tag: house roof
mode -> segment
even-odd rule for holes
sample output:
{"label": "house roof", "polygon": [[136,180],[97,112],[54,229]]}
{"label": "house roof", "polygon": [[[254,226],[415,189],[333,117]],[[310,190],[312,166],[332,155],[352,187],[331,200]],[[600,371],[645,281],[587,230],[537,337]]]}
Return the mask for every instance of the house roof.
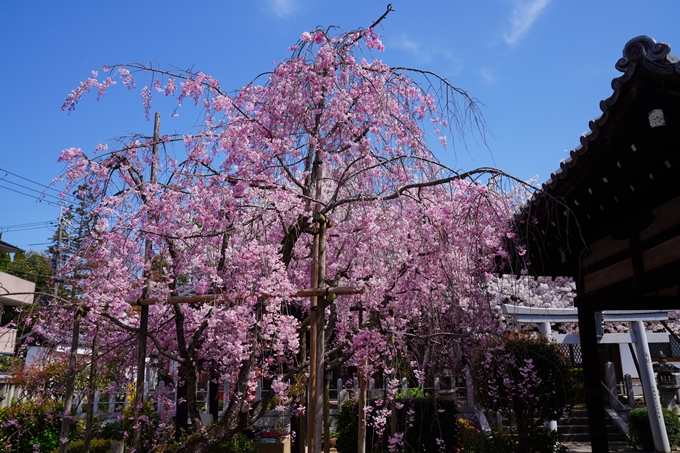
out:
{"label": "house roof", "polygon": [[1,240],[0,241],[0,253],[11,253],[24,252],[24,250],[10,244]]}

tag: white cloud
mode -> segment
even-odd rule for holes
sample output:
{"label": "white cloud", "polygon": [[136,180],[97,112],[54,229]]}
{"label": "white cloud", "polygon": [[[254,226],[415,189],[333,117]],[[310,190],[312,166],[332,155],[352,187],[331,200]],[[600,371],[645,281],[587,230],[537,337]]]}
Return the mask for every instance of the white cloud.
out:
{"label": "white cloud", "polygon": [[429,59],[429,56],[425,55],[422,49],[421,43],[412,40],[404,35],[403,34],[400,38],[393,42],[392,45],[395,48],[404,50],[416,56],[421,59]]}
{"label": "white cloud", "polygon": [[507,43],[512,45],[518,42],[528,31],[538,17],[550,2],[552,0],[523,0],[517,4],[509,19],[511,26],[510,31],[504,34],[504,38]]}
{"label": "white cloud", "polygon": [[267,0],[267,3],[270,9],[273,14],[280,18],[285,18],[290,16],[298,7],[297,0]]}
{"label": "white cloud", "polygon": [[495,73],[494,75],[494,70],[486,67],[485,67],[481,69],[480,74],[484,80],[485,80],[489,83],[494,83],[496,80]]}
{"label": "white cloud", "polygon": [[385,43],[389,49],[398,49],[409,53],[414,56],[414,61],[419,64],[428,63],[435,60],[443,67],[441,75],[447,77],[452,77],[461,73],[462,63],[460,60],[450,49],[435,45],[428,44],[414,40],[403,34],[401,36],[395,37],[385,38]]}

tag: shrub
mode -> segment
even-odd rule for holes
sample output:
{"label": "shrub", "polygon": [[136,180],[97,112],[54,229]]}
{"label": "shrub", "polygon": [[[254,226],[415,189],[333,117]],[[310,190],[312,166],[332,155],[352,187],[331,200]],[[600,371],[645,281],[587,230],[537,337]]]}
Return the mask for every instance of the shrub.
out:
{"label": "shrub", "polygon": [[257,453],[257,447],[255,444],[254,440],[242,433],[238,433],[227,441],[220,444],[218,448],[212,451],[216,453]]}
{"label": "shrub", "polygon": [[[647,408],[638,408],[631,411],[629,415],[629,433],[631,442],[636,448],[640,448],[646,451],[655,451],[654,440],[652,432]],[[680,443],[680,420],[676,414],[667,409],[662,409],[662,412],[668,436],[669,443],[671,447]]]}
{"label": "shrub", "polygon": [[583,367],[574,367],[569,370],[569,374],[571,378],[572,382],[574,386],[575,395],[574,400],[574,404],[586,404],[584,381],[583,372]]}
{"label": "shrub", "polygon": [[514,412],[518,441],[517,451],[523,453],[533,453],[534,443],[545,441],[544,436],[534,441],[532,436],[542,436],[540,428],[544,422],[557,419],[574,403],[575,389],[573,377],[567,360],[557,346],[544,338],[533,338],[527,335],[514,334],[506,337],[502,340],[492,340],[478,349],[471,364],[475,383],[476,399],[485,407],[494,411]]}
{"label": "shrub", "polygon": [[459,444],[460,452],[464,453],[469,452],[476,452],[481,451],[484,444],[485,438],[484,434],[480,430],[475,427],[473,423],[468,420],[462,418],[458,418],[457,423],[459,434]]}
{"label": "shrub", "polygon": [[339,453],[356,453],[358,445],[358,406],[356,402],[350,399],[347,399],[340,408],[337,421],[338,431],[338,435],[336,444],[336,448]]}
{"label": "shrub", "polygon": [[[403,407],[397,410],[397,431],[404,433],[403,439],[404,447],[407,452],[431,452],[446,451],[454,451],[458,444],[457,410],[454,400],[440,400],[424,397],[405,400],[399,400]],[[339,453],[356,453],[358,444],[358,405],[356,401],[347,400],[340,409],[338,416],[338,436],[336,446]],[[366,432],[367,442],[366,451],[388,451],[389,427],[381,437],[376,433],[369,421]],[[377,405],[373,402],[369,402],[373,408],[370,412],[375,412]]]}
{"label": "shrub", "polygon": [[[463,446],[461,453],[468,452],[513,453],[519,451],[519,439],[517,435],[517,429],[513,429],[511,434],[506,434],[502,430],[495,428],[489,437],[481,435],[481,443],[483,447],[479,448],[477,443],[474,449],[467,450]],[[554,431],[547,427],[542,426],[534,428],[532,435],[528,441],[528,450],[534,453],[568,453],[568,448],[561,443],[562,436],[558,431]]]}
{"label": "shrub", "polygon": [[[151,401],[144,400],[142,408],[142,416],[140,420],[142,427],[141,442],[142,440],[141,453],[143,453],[155,451],[157,444],[161,442],[167,442],[170,427],[162,423],[158,414],[154,409]],[[134,428],[134,418],[133,405],[128,405],[123,410],[121,416],[118,420],[98,420],[95,424],[93,430],[93,437],[101,439],[110,439],[114,441],[124,441],[128,449],[133,436]]]}
{"label": "shrub", "polygon": [[95,425],[93,432],[94,437],[98,438],[107,439],[111,439],[115,441],[123,441],[125,437],[126,429],[122,421],[118,420],[111,421],[98,421]]}
{"label": "shrub", "polygon": [[[35,453],[34,445],[38,445],[37,450],[42,453],[48,453],[58,447],[61,428],[61,415],[64,406],[53,401],[36,402],[30,401],[26,402],[13,403],[10,407],[0,408],[0,441],[5,450],[17,453]],[[71,423],[69,437],[76,437],[78,423]]]}
{"label": "shrub", "polygon": [[[112,443],[117,441],[110,439],[103,439],[95,438],[90,441],[89,453],[110,453]],[[67,453],[81,453],[83,449],[84,440],[75,440],[77,441],[70,442],[67,447]],[[59,449],[58,448],[53,451],[53,453],[58,453]]]}
{"label": "shrub", "polygon": [[[454,451],[458,443],[457,412],[455,401],[451,400],[436,400],[432,398],[414,398],[413,400],[405,403],[403,408],[398,411],[397,430],[405,432],[404,438],[406,450],[416,452],[434,452],[441,451],[439,443],[443,441],[445,451]],[[409,411],[414,411],[411,417]]]}

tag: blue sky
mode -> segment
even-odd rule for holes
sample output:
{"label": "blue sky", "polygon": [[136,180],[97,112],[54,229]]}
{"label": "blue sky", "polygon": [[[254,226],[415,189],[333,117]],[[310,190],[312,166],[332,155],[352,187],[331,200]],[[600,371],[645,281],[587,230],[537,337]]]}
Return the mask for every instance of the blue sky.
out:
{"label": "blue sky", "polygon": [[[120,84],[98,102],[90,95],[71,115],[60,111],[65,96],[93,71],[109,63],[152,62],[199,70],[218,78],[223,88],[238,89],[285,57],[302,32],[335,24],[345,30],[367,26],[384,12],[388,2],[343,0],[161,1],[146,0],[107,2],[0,1],[0,43],[2,100],[0,107],[0,226],[4,240],[26,249],[41,250],[54,229],[42,223],[57,220],[58,207],[12,191],[31,193],[26,187],[43,190],[22,177],[46,185],[64,170],[56,161],[61,149],[78,146],[91,153],[98,143],[132,132],[151,134],[153,124],[145,122],[139,90],[147,81],[137,79],[138,91],[126,94]],[[614,67],[627,40],[642,34],[670,44],[674,54],[680,55],[680,3],[676,0],[620,1],[544,0],[417,1],[392,0],[394,10],[378,29],[387,51],[376,56],[391,65],[416,67],[437,72],[485,104],[482,111],[492,133],[487,148],[468,139],[468,148],[442,151],[436,139],[429,141],[441,160],[458,170],[493,165],[525,180],[537,175],[540,182],[547,180],[588,128],[588,122],[600,115],[599,101],[611,95],[611,79],[620,75]],[[185,133],[195,123],[198,114],[188,109],[174,120],[165,109],[161,127],[162,133]]]}

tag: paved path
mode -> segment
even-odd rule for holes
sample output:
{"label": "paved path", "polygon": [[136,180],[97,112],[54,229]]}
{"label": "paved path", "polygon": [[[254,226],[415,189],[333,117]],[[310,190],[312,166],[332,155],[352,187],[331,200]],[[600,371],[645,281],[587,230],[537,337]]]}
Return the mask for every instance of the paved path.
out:
{"label": "paved path", "polygon": [[[588,453],[592,452],[590,442],[562,442],[568,448],[569,452],[578,453]],[[636,450],[630,446],[627,442],[609,442],[609,452],[635,452]]]}

